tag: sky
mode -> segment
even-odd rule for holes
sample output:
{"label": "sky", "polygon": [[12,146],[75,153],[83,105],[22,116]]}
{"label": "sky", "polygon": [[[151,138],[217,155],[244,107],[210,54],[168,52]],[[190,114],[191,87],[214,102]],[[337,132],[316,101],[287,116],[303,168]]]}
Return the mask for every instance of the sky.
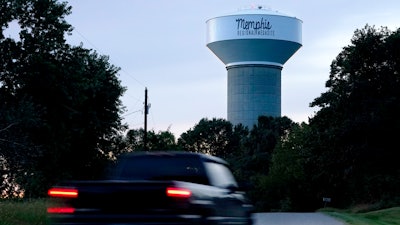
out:
{"label": "sky", "polygon": [[302,0],[276,0],[262,1],[232,0],[203,0],[199,1],[181,0],[65,0],[72,8],[72,13],[65,18],[74,28],[72,35],[67,37],[67,42],[73,45],[83,44],[84,48],[95,50],[98,54],[108,56],[110,63],[121,69],[118,76],[122,84],[127,90],[121,99],[126,111],[122,114],[124,123],[128,124],[130,129],[144,128],[144,115],[145,89],[147,89],[148,103],[150,107],[147,117],[147,129],[155,132],[170,131],[178,138],[182,133],[194,128],[201,119],[227,119],[227,71],[224,64],[206,47],[206,21],[217,16],[235,12],[241,9],[262,6],[298,18],[302,21],[302,46],[284,65],[282,70],[281,103],[281,114],[296,122],[308,122],[308,118],[313,116],[319,109],[309,107],[310,103],[326,91],[325,82],[329,79],[330,65],[343,48],[349,45],[355,30],[364,28],[367,24],[379,28],[383,25],[393,31],[400,27],[400,1],[396,0],[366,1],[368,0]]}

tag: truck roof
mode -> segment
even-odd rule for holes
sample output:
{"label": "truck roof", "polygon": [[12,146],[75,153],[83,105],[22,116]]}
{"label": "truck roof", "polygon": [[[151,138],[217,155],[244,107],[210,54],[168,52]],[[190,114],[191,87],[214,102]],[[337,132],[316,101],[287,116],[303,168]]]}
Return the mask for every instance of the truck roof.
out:
{"label": "truck roof", "polygon": [[182,156],[189,157],[187,156],[198,157],[204,161],[210,161],[228,165],[227,161],[219,157],[214,156],[202,153],[192,152],[183,151],[171,150],[159,150],[157,151],[135,151],[127,153],[121,155],[121,157],[128,157],[149,156],[153,155],[156,156],[169,156],[178,157]]}

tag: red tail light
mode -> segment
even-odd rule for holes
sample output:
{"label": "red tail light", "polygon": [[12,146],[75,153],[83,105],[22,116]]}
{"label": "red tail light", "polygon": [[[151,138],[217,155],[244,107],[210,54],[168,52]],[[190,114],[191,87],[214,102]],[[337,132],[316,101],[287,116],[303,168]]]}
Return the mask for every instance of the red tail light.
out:
{"label": "red tail light", "polygon": [[166,190],[166,192],[167,196],[172,197],[185,198],[189,198],[191,195],[192,194],[190,190],[188,189],[173,187],[168,187]]}
{"label": "red tail light", "polygon": [[55,213],[58,214],[56,213],[67,214],[74,213],[75,211],[75,209],[70,207],[49,207],[51,208],[47,208],[47,213],[51,213],[51,214]]}
{"label": "red tail light", "polygon": [[73,198],[77,198],[78,196],[78,190],[73,188],[52,188],[48,190],[48,195],[51,197],[56,197]]}

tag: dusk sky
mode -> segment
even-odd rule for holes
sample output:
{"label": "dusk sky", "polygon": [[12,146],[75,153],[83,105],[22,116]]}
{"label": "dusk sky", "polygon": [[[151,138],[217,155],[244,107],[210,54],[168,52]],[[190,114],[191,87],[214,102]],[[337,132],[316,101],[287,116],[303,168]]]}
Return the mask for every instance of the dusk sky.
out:
{"label": "dusk sky", "polygon": [[73,45],[83,44],[84,48],[92,49],[103,55],[107,55],[111,64],[121,68],[119,78],[127,90],[122,99],[125,106],[124,121],[133,129],[144,128],[144,116],[143,112],[145,88],[148,88],[148,102],[151,106],[147,119],[147,128],[156,132],[169,130],[178,138],[180,134],[192,128],[203,118],[218,118],[227,119],[227,72],[224,65],[206,46],[206,21],[217,16],[260,5],[302,20],[302,46],[284,65],[282,71],[282,116],[286,116],[296,122],[308,122],[308,118],[313,116],[318,109],[309,107],[310,103],[325,90],[325,82],[329,79],[330,64],[344,47],[348,45],[356,29],[361,29],[367,24],[379,28],[384,25],[393,31],[399,28],[400,18],[400,0],[369,1],[361,0],[348,1],[342,0],[319,1],[305,0],[274,0],[257,2],[238,0],[204,0],[200,1],[174,0],[169,1],[153,0],[112,1],[108,0],[70,0],[66,2],[73,7],[72,12],[66,19],[74,28],[73,35],[68,37],[68,42]]}

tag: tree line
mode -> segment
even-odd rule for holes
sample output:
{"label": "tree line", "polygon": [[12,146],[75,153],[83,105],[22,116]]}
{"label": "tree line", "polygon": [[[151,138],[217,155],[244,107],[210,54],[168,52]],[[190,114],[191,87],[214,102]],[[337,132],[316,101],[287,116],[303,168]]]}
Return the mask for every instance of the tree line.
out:
{"label": "tree line", "polygon": [[[146,131],[148,151],[161,150],[176,150],[206,153],[224,158],[229,162],[239,182],[247,187],[251,199],[259,211],[312,211],[326,205],[343,208],[358,204],[369,204],[377,208],[389,207],[400,204],[400,166],[398,162],[397,133],[400,127],[400,29],[391,31],[385,27],[378,28],[368,25],[355,31],[350,44],[344,48],[332,62],[326,91],[312,101],[309,106],[319,109],[307,122],[297,123],[286,117],[261,116],[253,127],[232,124],[227,120],[219,118],[203,118],[193,127],[176,138],[170,131]],[[54,0],[12,0],[0,2],[0,21],[1,25],[0,42],[0,194],[2,198],[31,198],[44,197],[48,187],[61,180],[68,179],[95,179],[101,176],[103,169],[121,153],[143,150],[144,129],[131,129],[120,121],[124,108],[120,99],[127,88],[122,86],[118,77],[119,68],[109,63],[108,58],[82,46],[70,46],[64,37],[72,32],[73,27],[64,20],[73,10],[67,3]],[[6,32],[13,23],[18,25],[18,37],[7,36]]]}

